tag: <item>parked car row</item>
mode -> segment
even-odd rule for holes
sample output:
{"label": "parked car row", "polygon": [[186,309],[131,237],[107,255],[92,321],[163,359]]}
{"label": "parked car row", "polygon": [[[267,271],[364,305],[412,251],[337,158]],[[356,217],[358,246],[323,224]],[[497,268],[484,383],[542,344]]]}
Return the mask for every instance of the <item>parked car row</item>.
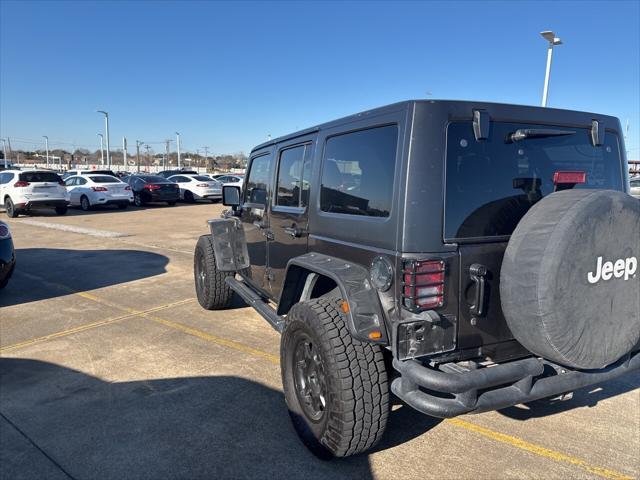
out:
{"label": "parked car row", "polygon": [[[65,173],[62,178],[52,170],[5,170],[0,173],[0,206],[4,206],[9,217],[16,217],[22,213],[28,213],[34,209],[53,208],[59,216],[66,214],[68,206],[76,206],[86,211],[98,206],[112,205],[124,210],[132,203],[139,206],[155,202],[165,202],[169,205],[175,205],[179,199],[191,203],[201,200],[216,202],[221,200],[223,183],[209,175],[184,170],[159,172],[163,175],[131,174],[119,178],[109,170],[74,170]],[[230,184],[235,185],[243,179],[239,176],[232,176]]]}

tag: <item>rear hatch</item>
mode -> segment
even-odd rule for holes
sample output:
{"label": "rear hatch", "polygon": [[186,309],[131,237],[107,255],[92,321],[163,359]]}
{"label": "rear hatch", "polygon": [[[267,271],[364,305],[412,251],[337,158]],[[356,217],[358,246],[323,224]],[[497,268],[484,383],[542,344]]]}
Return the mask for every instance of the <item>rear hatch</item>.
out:
{"label": "rear hatch", "polygon": [[30,201],[43,200],[62,200],[66,199],[67,192],[65,187],[61,184],[62,180],[55,172],[43,171],[30,171],[28,172],[23,172],[19,174],[19,182],[23,182],[23,193],[26,199]]}
{"label": "rear hatch", "polygon": [[[444,232],[445,243],[458,245],[459,305],[458,348],[477,352],[481,356],[497,361],[523,355],[522,347],[514,340],[503,315],[500,298],[500,270],[504,253],[510,236],[520,220],[537,201],[559,189],[579,188],[623,190],[623,163],[621,159],[618,136],[613,132],[606,132],[603,146],[592,145],[590,129],[515,123],[491,122],[489,138],[476,140],[472,122],[452,122],[447,126]],[[524,135],[526,128],[537,134]]]}
{"label": "rear hatch", "polygon": [[126,197],[130,196],[130,187],[125,183],[114,177],[106,175],[92,175],[88,177],[98,186],[106,189],[105,195],[115,197]]}

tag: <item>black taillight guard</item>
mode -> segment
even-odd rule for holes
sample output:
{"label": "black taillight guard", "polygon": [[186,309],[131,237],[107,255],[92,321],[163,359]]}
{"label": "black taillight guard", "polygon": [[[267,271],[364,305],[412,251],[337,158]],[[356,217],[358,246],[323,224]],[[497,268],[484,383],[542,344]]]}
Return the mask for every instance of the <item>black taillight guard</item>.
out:
{"label": "black taillight guard", "polygon": [[[419,275],[436,274],[445,272],[445,265],[444,261],[438,260],[420,260],[412,259],[403,261],[402,283],[402,305],[411,312],[420,312],[434,308],[442,307],[444,299],[444,275],[441,281],[421,283],[416,283],[416,277]],[[436,287],[442,286],[441,292],[436,294],[422,295],[417,294],[418,288],[429,287]],[[424,306],[419,304],[419,299],[429,298],[438,299],[437,303]],[[425,264],[438,264],[435,268],[425,272],[418,271],[419,267]],[[407,281],[407,276],[409,276],[410,281]]]}

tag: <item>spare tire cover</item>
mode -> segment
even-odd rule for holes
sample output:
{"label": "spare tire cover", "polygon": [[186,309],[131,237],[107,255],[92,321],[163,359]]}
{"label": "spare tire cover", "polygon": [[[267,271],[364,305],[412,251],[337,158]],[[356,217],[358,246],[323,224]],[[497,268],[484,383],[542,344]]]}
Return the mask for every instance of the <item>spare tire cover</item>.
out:
{"label": "spare tire cover", "polygon": [[558,191],[546,197],[531,208],[517,226],[508,244],[501,269],[500,288],[502,308],[509,327],[515,338],[531,352],[559,364],[580,369],[599,369],[613,363],[632,350],[640,340],[640,201],[624,193],[610,190],[583,190]]}

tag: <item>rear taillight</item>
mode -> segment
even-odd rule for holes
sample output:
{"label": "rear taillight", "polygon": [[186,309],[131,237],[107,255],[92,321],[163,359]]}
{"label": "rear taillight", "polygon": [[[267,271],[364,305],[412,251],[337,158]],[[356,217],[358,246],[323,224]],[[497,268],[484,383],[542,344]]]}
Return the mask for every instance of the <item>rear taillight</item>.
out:
{"label": "rear taillight", "polygon": [[129,186],[127,186],[123,189],[126,190],[131,190],[131,187]]}
{"label": "rear taillight", "polygon": [[403,288],[402,292],[403,306],[412,311],[420,311],[435,308],[442,307],[444,303],[444,296],[445,266],[444,261],[427,261],[409,260],[404,262],[403,275]]}
{"label": "rear taillight", "polygon": [[161,188],[161,186],[156,184],[145,184],[144,187],[144,189],[151,190],[157,190]]}
{"label": "rear taillight", "polygon": [[553,177],[553,181],[554,185],[563,184],[584,184],[586,181],[586,172],[580,171],[555,171]]}
{"label": "rear taillight", "polygon": [[205,188],[209,187],[209,185],[204,183],[200,183],[202,184],[198,184],[195,186]]}
{"label": "rear taillight", "polygon": [[14,187],[26,187],[30,185],[30,183],[25,181],[19,181],[14,184]]}
{"label": "rear taillight", "polygon": [[91,187],[91,189],[96,192],[105,192],[109,190],[105,187],[100,186],[96,187]]}

